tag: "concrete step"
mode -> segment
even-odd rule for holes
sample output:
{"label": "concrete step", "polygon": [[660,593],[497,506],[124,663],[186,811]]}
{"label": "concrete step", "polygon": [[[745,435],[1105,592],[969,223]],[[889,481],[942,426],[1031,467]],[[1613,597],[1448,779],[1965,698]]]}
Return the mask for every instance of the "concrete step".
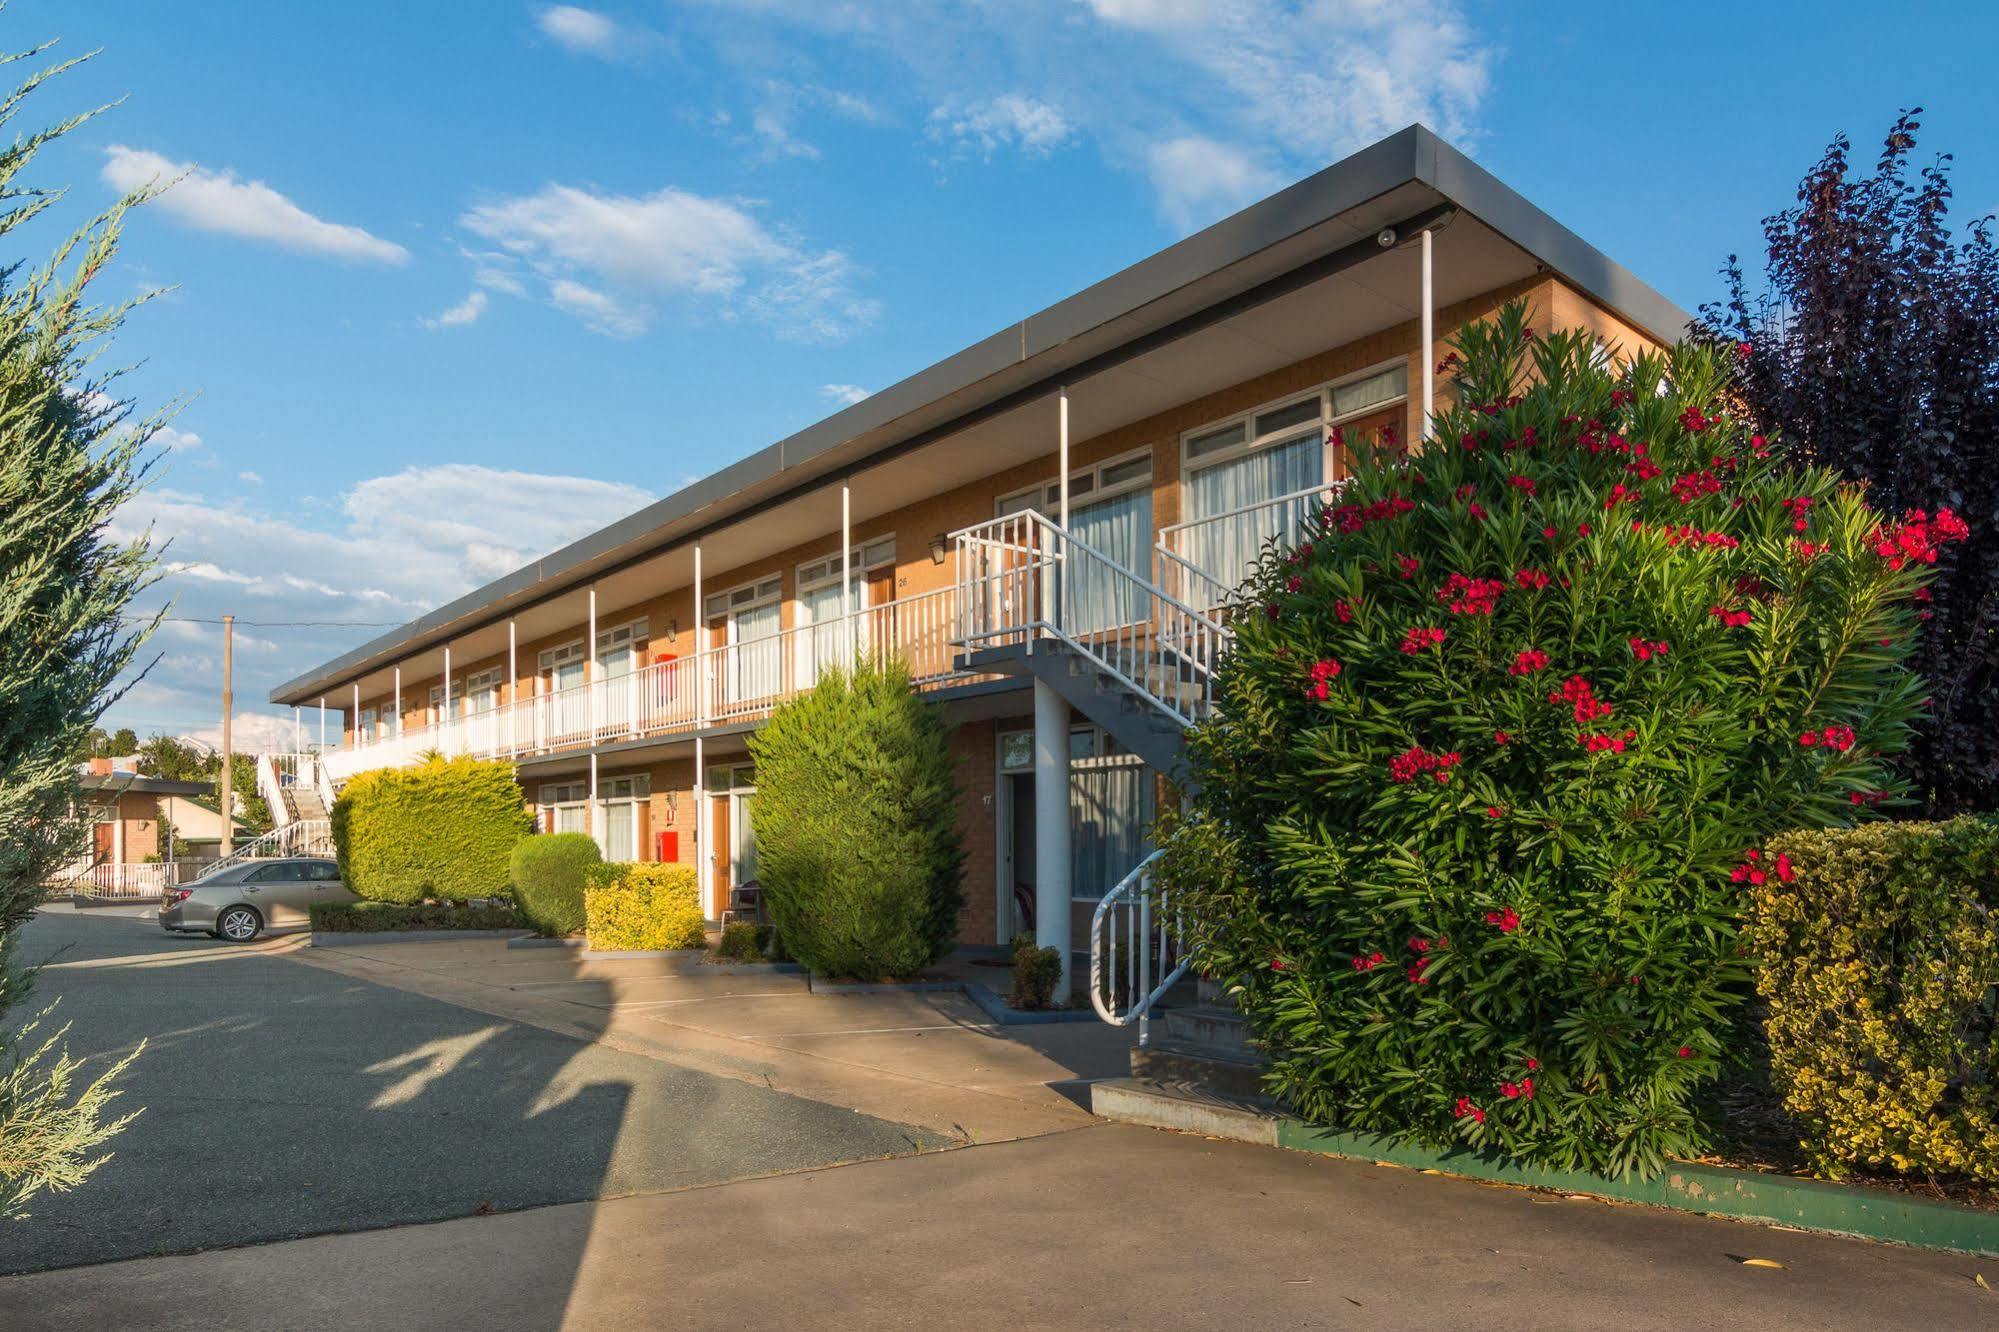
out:
{"label": "concrete step", "polygon": [[1136,1076],[1131,1078],[1102,1080],[1091,1085],[1091,1106],[1093,1113],[1109,1119],[1270,1146],[1277,1145],[1278,1115],[1262,1097],[1242,1097],[1171,1079]]}
{"label": "concrete step", "polygon": [[1188,1045],[1206,1047],[1237,1054],[1255,1054],[1248,1021],[1238,1009],[1195,1005],[1164,1010],[1160,1023],[1165,1038]]}
{"label": "concrete step", "polygon": [[1233,1052],[1206,1045],[1198,1045],[1163,1037],[1131,1050],[1130,1065],[1133,1077],[1202,1089],[1213,1094],[1244,1100],[1262,1100],[1261,1076],[1266,1063],[1252,1051]]}

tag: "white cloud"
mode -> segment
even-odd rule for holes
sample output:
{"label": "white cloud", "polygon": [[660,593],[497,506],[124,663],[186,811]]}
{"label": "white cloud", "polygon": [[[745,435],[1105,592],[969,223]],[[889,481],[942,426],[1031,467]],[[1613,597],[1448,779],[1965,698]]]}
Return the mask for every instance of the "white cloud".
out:
{"label": "white cloud", "polygon": [[263,479],[260,474],[251,470],[238,471],[237,476],[239,480],[252,485],[262,485]]}
{"label": "white cloud", "polygon": [[[1113,168],[1141,174],[1154,184],[1160,214],[1177,228],[1211,221],[1219,208],[1242,202],[1223,189],[1221,154],[1195,161],[1183,146],[1177,154],[1206,173],[1186,180],[1160,170],[1175,154],[1160,151],[1192,140],[1230,146],[1237,176],[1274,182],[1301,177],[1414,121],[1424,122],[1461,146],[1476,147],[1495,47],[1469,19],[1466,0],[1010,0],[1005,5],[909,0],[887,5],[852,0],[687,0],[688,9],[708,9],[716,45],[747,82],[761,81],[774,61],[809,62],[818,54],[805,40],[788,49],[785,29],[851,46],[861,58],[890,69],[883,82],[892,113],[917,105],[932,139],[953,143],[961,153],[991,155],[1004,144],[1040,152],[1081,139],[1095,142]],[[1056,112],[1056,119],[1018,114],[1037,106]]]}
{"label": "white cloud", "polygon": [[[298,739],[292,716],[287,712],[283,715],[238,710],[231,715],[231,750],[238,754],[284,753],[292,751]],[[219,723],[213,726],[192,728],[181,737],[208,749],[219,750],[221,746],[221,728]],[[303,721],[305,741],[317,740],[316,718]]]}
{"label": "white cloud", "polygon": [[853,405],[871,396],[871,391],[853,384],[834,383],[822,385],[819,391],[821,395],[842,407]]}
{"label": "white cloud", "polygon": [[159,154],[122,145],[109,146],[101,173],[104,182],[123,193],[154,184],[167,187],[151,206],[197,229],[269,243],[293,252],[328,256],[350,261],[402,265],[411,258],[407,249],[354,226],[329,222],[302,209],[289,198],[259,181],[241,181],[231,169],[208,169],[191,162],[176,162]]}
{"label": "white cloud", "polygon": [[856,271],[843,252],[815,249],[790,234],[766,226],[745,203],[668,187],[644,196],[606,194],[552,184],[538,193],[478,205],[464,214],[460,224],[532,270],[547,284],[549,300],[607,336],[629,337],[643,331],[656,316],[656,302],[678,299],[729,317],[743,311],[770,324],[781,337],[804,341],[833,341],[874,320],[878,306],[855,292]]}
{"label": "white cloud", "polygon": [[[889,117],[869,99],[842,90],[770,79],[762,84],[759,102],[750,115],[751,132],[760,145],[758,158],[766,163],[786,158],[817,159],[822,150],[798,136],[793,127],[799,119],[821,109],[839,118],[873,127],[888,123]],[[726,113],[721,113],[720,126],[730,123]]]}
{"label": "white cloud", "polygon": [[557,5],[543,8],[536,17],[537,26],[546,35],[573,52],[608,57],[617,53],[620,33],[619,25],[608,16],[598,12],[571,5]]}
{"label": "white cloud", "polygon": [[986,100],[955,107],[939,107],[931,113],[931,134],[989,158],[999,149],[1013,146],[1028,154],[1045,156],[1071,139],[1075,128],[1056,105],[1018,93],[1009,92]]}
{"label": "white cloud", "polygon": [[650,502],[652,495],[623,483],[495,469],[466,463],[415,467],[360,482],[315,517],[294,504],[240,495],[225,499],[155,485],[121,508],[110,527],[113,539],[129,539],[152,525],[155,542],[168,542],[165,578],[143,599],[146,608],[172,601],[174,616],[141,660],[169,647],[169,656],[110,713],[110,724],[172,731],[212,714],[219,688],[220,626],[192,622],[237,614],[236,696],[247,703],[263,698],[272,687],[449,599],[463,594]]}
{"label": "white cloud", "polygon": [[424,318],[425,327],[436,328],[460,327],[476,322],[485,311],[489,299],[486,290],[476,288],[461,301],[445,310],[433,318]]}
{"label": "white cloud", "polygon": [[1280,177],[1252,160],[1242,149],[1199,136],[1186,136],[1153,145],[1147,166],[1163,216],[1180,230],[1191,231],[1256,200],[1277,186]]}
{"label": "white cloud", "polygon": [[204,445],[201,436],[193,432],[180,430],[170,425],[161,425],[153,436],[153,442],[173,454],[191,453],[202,449]]}

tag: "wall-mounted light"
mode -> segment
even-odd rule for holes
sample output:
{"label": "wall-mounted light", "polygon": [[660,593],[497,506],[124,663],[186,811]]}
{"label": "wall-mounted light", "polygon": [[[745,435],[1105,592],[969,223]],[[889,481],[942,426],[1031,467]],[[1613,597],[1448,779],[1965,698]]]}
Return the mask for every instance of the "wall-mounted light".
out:
{"label": "wall-mounted light", "polygon": [[928,547],[933,563],[939,565],[944,563],[946,555],[947,539],[944,534],[940,533],[933,536],[928,543]]}

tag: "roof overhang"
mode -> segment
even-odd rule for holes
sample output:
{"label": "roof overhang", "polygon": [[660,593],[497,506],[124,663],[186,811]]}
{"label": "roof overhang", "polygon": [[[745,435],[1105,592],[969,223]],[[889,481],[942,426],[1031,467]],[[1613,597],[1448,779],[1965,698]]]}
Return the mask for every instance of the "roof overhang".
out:
{"label": "roof overhang", "polygon": [[703,541],[705,568],[728,569],[797,543],[798,533],[838,530],[838,497],[828,480],[868,475],[853,487],[855,523],[1053,450],[1046,404],[1058,387],[1072,387],[1072,435],[1083,440],[1416,317],[1417,258],[1408,238],[1447,219],[1434,240],[1435,301],[1439,308],[1550,271],[1648,335],[1671,342],[1690,322],[1686,313],[1421,125],[1413,125],[1165,250],[608,526],[273,689],[272,703],[306,706],[354,686],[378,694],[392,663],[435,674],[448,641],[466,662],[504,650],[506,618],[517,617],[524,642],[574,623],[574,609],[549,606],[550,599],[594,584],[610,607],[692,580],[692,542]]}

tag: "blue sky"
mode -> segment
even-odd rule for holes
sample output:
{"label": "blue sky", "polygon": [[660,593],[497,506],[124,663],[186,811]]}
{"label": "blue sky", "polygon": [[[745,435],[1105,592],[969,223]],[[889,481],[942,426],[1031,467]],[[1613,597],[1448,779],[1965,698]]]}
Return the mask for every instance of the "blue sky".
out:
{"label": "blue sky", "polygon": [[[44,155],[35,183],[72,185],[71,217],[163,172],[182,181],[135,219],[106,295],[173,286],[127,324],[115,359],[141,363],[125,385],[147,408],[182,398],[166,472],[120,526],[172,538],[176,572],[160,586],[184,616],[343,623],[354,628],[247,626],[238,637],[238,705],[255,713],[271,685],[533,556],[819,418],[850,394],[880,387],[1413,120],[1421,120],[1689,309],[1716,294],[1715,268],[1730,251],[1758,254],[1758,224],[1840,129],[1870,151],[1900,105],[1926,105],[1924,150],[1958,150],[1958,204],[1965,219],[1999,204],[1999,94],[1984,67],[1999,21],[1984,5],[1902,4],[1888,24],[1874,5],[1502,5],[1473,0],[611,0],[594,3],[160,5],[153,0],[16,0],[0,19],[14,48],[59,35],[62,53],[104,52],[36,97],[30,121],[125,95],[128,100]],[[141,731],[211,729],[219,645],[213,626],[178,623],[153,644],[166,658],[107,717]]]}

